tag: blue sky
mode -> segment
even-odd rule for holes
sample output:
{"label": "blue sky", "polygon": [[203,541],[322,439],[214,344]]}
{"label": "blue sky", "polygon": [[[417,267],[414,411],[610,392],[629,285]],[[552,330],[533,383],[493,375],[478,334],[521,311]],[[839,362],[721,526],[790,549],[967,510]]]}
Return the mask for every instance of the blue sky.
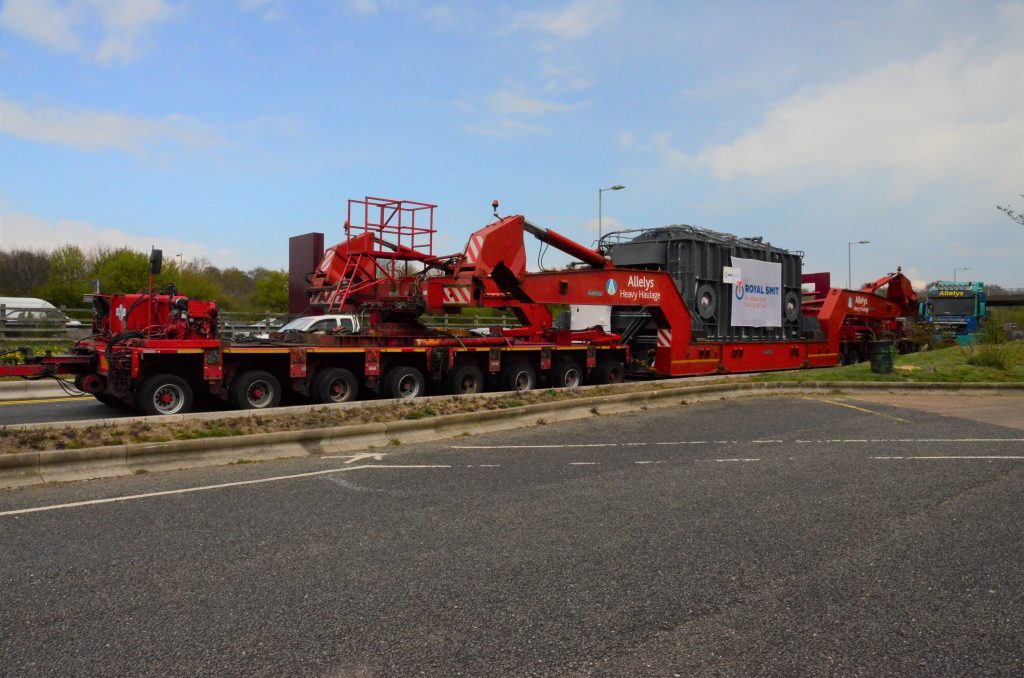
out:
{"label": "blue sky", "polygon": [[829,270],[845,284],[848,240],[871,240],[854,250],[854,280],[858,283],[903,266],[917,282],[951,278],[954,266],[971,268],[964,276],[1008,286],[1024,287],[1024,232],[994,207],[1024,205],[1024,2],[633,2],[610,0],[506,3],[403,0],[66,0],[4,0],[0,6],[0,247],[50,247],[64,243],[150,246],[220,265],[286,267],[288,236],[313,230],[339,241],[346,199],[370,195],[437,203],[438,254],[461,250],[470,233],[489,221],[491,199],[501,199],[503,214],[516,213],[588,244],[596,238],[597,188],[622,183],[627,190],[604,194],[604,230],[688,223],[742,235],[761,235],[778,246],[806,252],[805,271]]}

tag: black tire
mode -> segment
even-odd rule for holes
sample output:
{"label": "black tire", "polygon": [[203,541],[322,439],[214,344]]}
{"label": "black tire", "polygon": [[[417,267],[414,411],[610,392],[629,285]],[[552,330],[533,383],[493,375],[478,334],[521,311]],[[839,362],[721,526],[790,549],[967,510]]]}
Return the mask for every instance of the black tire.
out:
{"label": "black tire", "polygon": [[96,393],[98,394],[93,394],[95,399],[102,404],[109,406],[121,406],[125,404],[122,400],[112,395],[105,393]]}
{"label": "black tire", "polygon": [[570,360],[566,360],[559,363],[551,372],[551,386],[557,388],[576,388],[583,384],[583,371],[577,362]]}
{"label": "black tire", "polygon": [[184,414],[191,410],[193,402],[193,393],[191,388],[185,380],[177,376],[168,374],[156,374],[146,378],[137,392],[135,400],[137,409],[145,415],[167,415]]}
{"label": "black tire", "polygon": [[384,381],[384,397],[399,399],[410,399],[424,395],[426,388],[426,383],[422,372],[412,366],[398,366],[389,371]]}
{"label": "black tire", "polygon": [[358,394],[358,383],[356,377],[348,369],[333,367],[328,367],[318,371],[314,379],[310,393],[314,402],[325,404],[347,402],[355,400]]}
{"label": "black tire", "polygon": [[447,391],[452,394],[460,395],[465,394],[471,394],[483,392],[484,388],[484,376],[480,368],[475,365],[461,365],[451,372],[447,380]]}
{"label": "black tire", "polygon": [[281,402],[282,390],[279,380],[271,374],[261,370],[247,370],[236,375],[229,388],[228,401],[235,409],[264,409],[277,406]]}
{"label": "black tire", "polygon": [[610,384],[623,383],[625,376],[625,370],[622,362],[611,360],[603,360],[598,362],[591,372],[590,378],[592,383],[597,384]]}
{"label": "black tire", "polygon": [[503,368],[499,376],[500,385],[503,390],[519,392],[524,392],[532,390],[536,384],[536,376],[533,368],[524,363],[514,363]]}

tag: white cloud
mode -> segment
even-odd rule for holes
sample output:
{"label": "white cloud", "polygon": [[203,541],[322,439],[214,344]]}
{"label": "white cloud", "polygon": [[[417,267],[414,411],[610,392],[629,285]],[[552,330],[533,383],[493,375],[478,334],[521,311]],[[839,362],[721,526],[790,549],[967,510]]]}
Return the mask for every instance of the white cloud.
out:
{"label": "white cloud", "polygon": [[167,116],[158,120],[128,116],[116,113],[55,107],[33,108],[0,97],[0,132],[25,140],[61,145],[88,151],[112,149],[141,153],[154,145],[170,142],[192,147],[207,147],[219,144],[223,142],[195,121],[182,116]]}
{"label": "white cloud", "polygon": [[23,248],[48,250],[66,244],[74,244],[87,251],[97,246],[105,246],[115,248],[126,247],[139,251],[148,252],[152,246],[163,250],[166,257],[181,253],[186,260],[207,259],[219,266],[229,266],[235,263],[224,258],[232,255],[224,252],[213,252],[204,244],[156,235],[150,236],[140,236],[117,229],[97,227],[87,222],[63,219],[53,222],[37,216],[23,213],[0,211],[0,241],[5,249]]}
{"label": "white cloud", "polygon": [[622,230],[624,227],[622,222],[618,219],[603,213],[600,221],[596,218],[588,220],[581,224],[580,228],[589,232],[598,233],[600,223],[600,230],[602,234],[606,234],[612,231]]}
{"label": "white cloud", "polygon": [[1003,52],[978,57],[975,44],[951,45],[909,63],[899,62],[832,84],[811,88],[785,99],[767,112],[760,125],[729,143],[705,147],[695,159],[663,146],[661,155],[670,166],[702,168],[721,181],[749,177],[784,193],[872,172],[885,172],[891,196],[905,199],[933,181],[956,178],[1009,191],[1024,184],[1024,90],[1019,84],[1024,67],[1024,54],[1015,43]]}
{"label": "white cloud", "polygon": [[48,48],[63,51],[74,51],[79,48],[80,40],[73,27],[78,20],[77,12],[66,6],[59,6],[51,0],[7,0],[0,12],[0,26],[27,39],[34,41]]}
{"label": "white cloud", "polygon": [[[53,0],[8,0],[0,11],[0,26],[22,37],[50,49],[81,54],[102,64],[118,61],[128,62],[137,58],[150,28],[171,18],[175,10],[163,0],[72,0],[60,4]],[[84,38],[96,32],[102,34],[99,43]]]}
{"label": "white cloud", "polygon": [[507,89],[499,91],[488,98],[488,103],[498,113],[506,115],[528,115],[535,116],[556,113],[562,113],[570,111],[582,105],[581,103],[565,104],[566,103],[549,102],[531,98],[519,93]]}
{"label": "white cloud", "polygon": [[628,150],[633,148],[635,141],[633,133],[627,130],[620,130],[618,134],[618,140],[617,142],[620,149]]}
{"label": "white cloud", "polygon": [[349,13],[359,16],[365,17],[377,15],[380,11],[376,0],[348,0],[346,6]]}
{"label": "white cloud", "polygon": [[468,128],[469,133],[481,136],[488,136],[498,138],[511,138],[521,136],[528,134],[540,134],[549,133],[550,129],[541,126],[533,125],[510,119],[501,119],[490,125],[476,126]]}
{"label": "white cloud", "polygon": [[557,62],[547,61],[541,64],[542,77],[546,79],[545,90],[552,93],[581,91],[589,88],[594,84],[594,80],[583,76],[578,66]]}
{"label": "white cloud", "polygon": [[620,14],[622,3],[618,0],[573,0],[560,9],[540,11],[524,11],[517,14],[511,23],[514,28],[538,30],[566,40],[573,40],[585,37],[604,24],[614,19]]}

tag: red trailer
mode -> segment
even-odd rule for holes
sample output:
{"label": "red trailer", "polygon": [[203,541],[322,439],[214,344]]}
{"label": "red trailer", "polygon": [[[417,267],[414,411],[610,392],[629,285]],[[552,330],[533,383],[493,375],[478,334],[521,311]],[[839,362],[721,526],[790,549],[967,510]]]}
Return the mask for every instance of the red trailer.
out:
{"label": "red trailer", "polygon": [[[907,299],[891,295],[892,290],[911,290],[900,272],[889,277],[885,299],[871,291],[829,290],[802,311],[815,316],[820,328],[796,339],[773,341],[710,341],[692,335],[693,317],[672,277],[666,271],[617,267],[608,256],[527,221],[523,216],[498,217],[495,201],[495,221],[472,235],[463,253],[434,256],[434,205],[406,201],[370,198],[350,201],[344,241],[329,248],[310,278],[307,292],[311,307],[321,312],[359,314],[359,334],[272,333],[268,339],[224,341],[218,337],[216,303],[187,299],[171,289],[131,295],[94,295],[93,336],[77,343],[67,355],[28,356],[24,365],[0,367],[0,375],[73,377],[76,387],[106,403],[126,403],[147,414],[187,413],[196,398],[222,399],[238,409],[269,408],[294,395],[324,403],[349,401],[367,393],[406,399],[429,392],[463,394],[491,388],[526,391],[540,384],[556,387],[623,381],[629,365],[655,377],[832,366],[838,364],[852,327],[849,317],[866,326],[895,320]],[[574,330],[555,327],[551,305],[594,305],[642,308],[657,325],[657,343],[642,360],[631,360],[631,346],[622,335],[598,326]],[[487,336],[427,328],[419,320],[423,313],[452,313],[467,307],[510,308],[522,325],[515,328],[493,328]],[[526,233],[582,262],[565,270],[535,273],[526,271]]]}

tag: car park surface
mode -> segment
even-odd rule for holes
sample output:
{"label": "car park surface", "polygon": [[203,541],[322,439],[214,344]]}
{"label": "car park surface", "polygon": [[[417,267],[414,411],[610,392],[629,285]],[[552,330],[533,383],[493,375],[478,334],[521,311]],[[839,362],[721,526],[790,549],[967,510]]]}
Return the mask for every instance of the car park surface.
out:
{"label": "car park surface", "polygon": [[0,492],[0,608],[0,663],[18,675],[109,673],[427,675],[781,675],[829,673],[875,675],[1016,675],[1021,672],[1024,578],[1021,574],[1024,472],[1024,434],[1021,429],[912,407],[895,408],[837,395],[730,400],[417,445],[402,445],[343,456],[197,470]]}

